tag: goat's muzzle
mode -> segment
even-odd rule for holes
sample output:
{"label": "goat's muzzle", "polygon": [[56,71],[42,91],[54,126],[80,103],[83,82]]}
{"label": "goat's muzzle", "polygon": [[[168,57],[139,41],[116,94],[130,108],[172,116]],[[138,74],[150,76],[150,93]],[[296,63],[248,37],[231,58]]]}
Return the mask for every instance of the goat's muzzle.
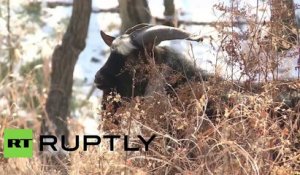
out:
{"label": "goat's muzzle", "polygon": [[102,90],[105,89],[105,84],[103,83],[104,81],[105,80],[101,77],[95,77],[94,83],[97,88]]}
{"label": "goat's muzzle", "polygon": [[113,87],[113,81],[111,77],[103,75],[101,71],[101,70],[97,72],[95,76],[94,83],[97,88],[103,90],[108,89]]}

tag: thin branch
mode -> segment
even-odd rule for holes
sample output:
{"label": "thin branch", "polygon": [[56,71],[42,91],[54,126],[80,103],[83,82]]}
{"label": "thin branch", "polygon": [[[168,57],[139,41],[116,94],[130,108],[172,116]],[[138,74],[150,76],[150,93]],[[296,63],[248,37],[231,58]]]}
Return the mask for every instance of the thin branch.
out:
{"label": "thin branch", "polygon": [[[193,25],[210,26],[215,27],[220,25],[225,26],[232,26],[230,25],[236,26],[249,24],[246,22],[239,22],[241,21],[234,22],[230,23],[232,22],[204,22],[190,21],[182,20],[178,20],[178,24],[181,25],[179,24],[189,25]],[[153,17],[157,22],[161,23],[166,21],[166,19],[157,17]]]}
{"label": "thin branch", "polygon": [[[119,7],[117,7],[119,6],[107,9],[92,9],[92,13],[119,13]],[[54,8],[58,6],[63,6],[68,7],[73,5],[73,3],[71,2],[47,2],[47,7],[50,8]]]}
{"label": "thin branch", "polygon": [[8,50],[9,66],[9,72],[13,72],[13,61],[14,63],[12,52],[11,36],[10,21],[10,15],[11,17],[10,10],[10,0],[7,0],[7,27],[6,25],[7,29],[7,42]]}

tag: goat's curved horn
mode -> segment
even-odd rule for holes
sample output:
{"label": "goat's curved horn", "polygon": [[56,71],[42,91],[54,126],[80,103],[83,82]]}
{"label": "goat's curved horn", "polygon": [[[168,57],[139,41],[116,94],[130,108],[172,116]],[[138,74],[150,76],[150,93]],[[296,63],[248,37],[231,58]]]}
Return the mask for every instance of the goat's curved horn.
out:
{"label": "goat's curved horn", "polygon": [[148,28],[152,27],[154,26],[146,23],[142,23],[137,25],[136,25],[130,28],[125,31],[125,34],[130,34],[138,30],[144,30]]}
{"label": "goat's curved horn", "polygon": [[156,45],[163,41],[169,40],[184,39],[198,42],[204,40],[198,35],[193,35],[190,33],[183,30],[177,28],[159,25],[155,26],[145,26],[131,33],[130,36],[134,43],[138,45],[139,46],[144,46],[150,43]]}

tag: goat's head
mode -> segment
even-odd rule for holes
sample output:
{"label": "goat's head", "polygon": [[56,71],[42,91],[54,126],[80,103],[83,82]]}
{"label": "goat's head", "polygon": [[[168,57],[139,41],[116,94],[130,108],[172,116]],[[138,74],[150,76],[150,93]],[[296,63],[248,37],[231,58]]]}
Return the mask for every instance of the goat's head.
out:
{"label": "goat's head", "polygon": [[[203,40],[198,36],[192,35],[185,31],[181,30],[177,28],[165,26],[154,26],[146,24],[140,24],[129,29],[122,35],[116,38],[108,35],[101,31],[101,36],[105,43],[110,47],[111,51],[110,55],[107,61],[101,69],[96,73],[95,78],[95,85],[100,89],[105,91],[109,91],[114,89],[123,96],[127,96],[128,97],[132,94],[133,80],[135,72],[127,65],[137,65],[145,61],[145,54],[148,54],[153,51],[155,52],[155,47],[161,42],[167,40],[183,39],[195,41]],[[147,84],[147,80],[135,82],[135,95],[142,95]],[[141,72],[136,72],[137,75]]]}

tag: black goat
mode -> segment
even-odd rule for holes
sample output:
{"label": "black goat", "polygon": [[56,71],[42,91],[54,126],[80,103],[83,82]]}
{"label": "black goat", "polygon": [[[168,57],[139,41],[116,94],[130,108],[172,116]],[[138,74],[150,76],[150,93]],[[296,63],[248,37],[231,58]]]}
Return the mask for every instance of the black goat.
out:
{"label": "black goat", "polygon": [[156,26],[145,24],[140,24],[128,30],[122,35],[116,38],[110,36],[101,31],[101,36],[104,41],[111,49],[111,53],[106,63],[95,75],[95,85],[100,89],[104,91],[104,96],[113,91],[121,95],[121,97],[129,98],[135,96],[143,96],[151,93],[155,91],[161,91],[166,90],[166,87],[173,88],[188,80],[196,80],[200,78],[206,79],[209,76],[196,67],[190,60],[186,59],[184,55],[177,52],[167,47],[161,47],[157,46],[161,41],[169,40],[184,39],[194,41],[202,41],[202,38],[177,28],[165,26]]}

